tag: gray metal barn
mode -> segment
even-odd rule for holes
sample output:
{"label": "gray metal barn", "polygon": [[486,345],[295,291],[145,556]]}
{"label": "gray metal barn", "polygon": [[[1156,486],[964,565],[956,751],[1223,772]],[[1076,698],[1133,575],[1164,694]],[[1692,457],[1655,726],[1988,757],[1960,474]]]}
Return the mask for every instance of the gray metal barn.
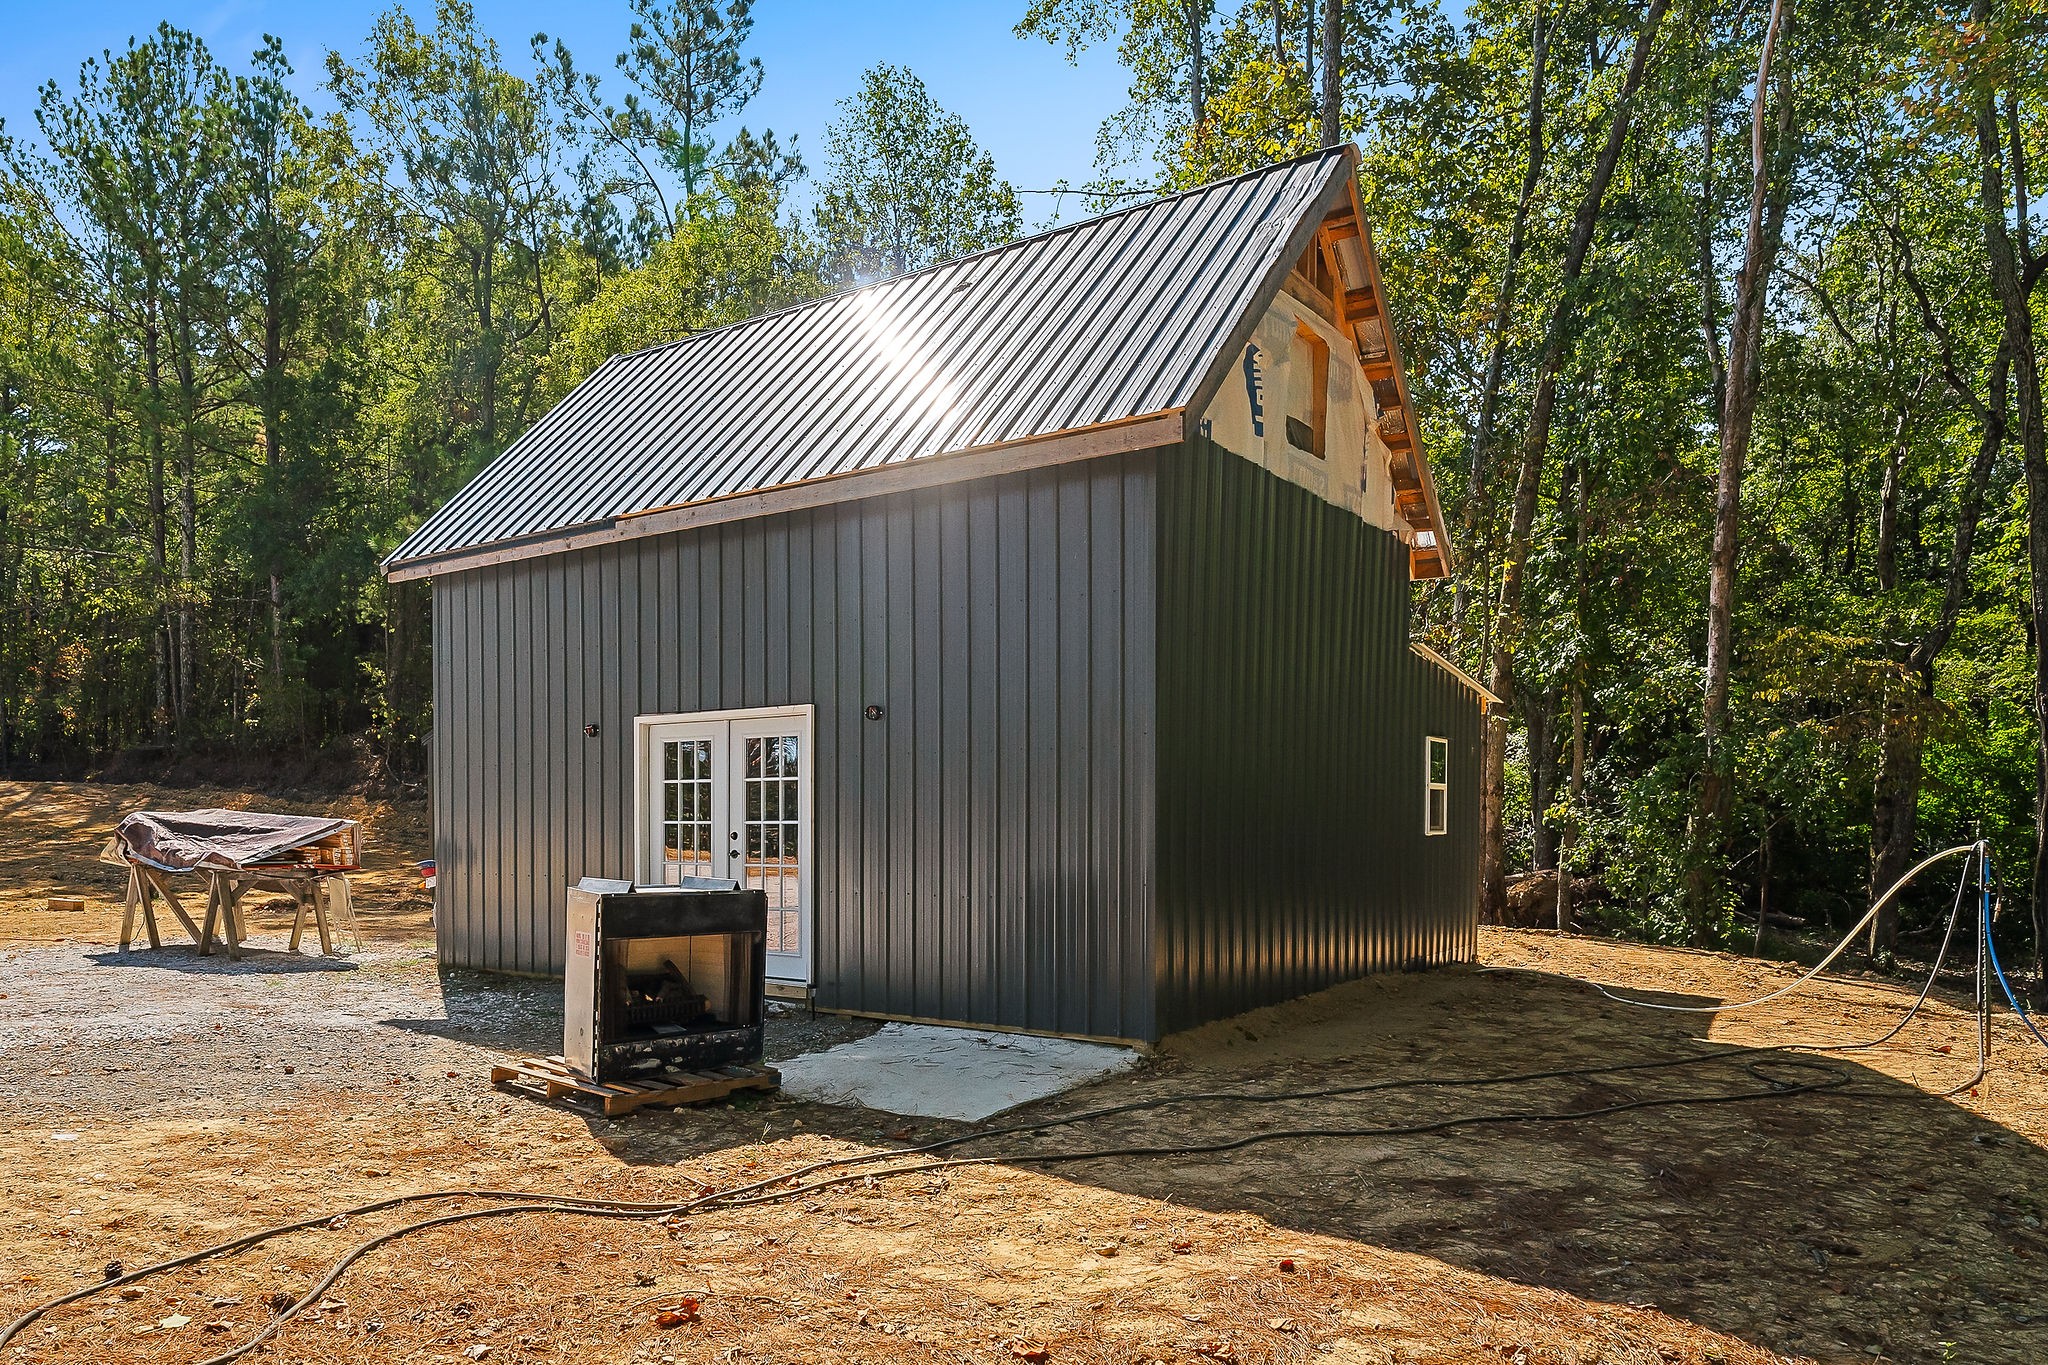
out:
{"label": "gray metal barn", "polygon": [[439,951],[449,965],[553,973],[563,963],[564,887],[581,876],[740,876],[770,893],[770,978],[828,1010],[1141,1040],[1374,971],[1469,959],[1477,927],[1477,773],[1484,689],[1407,638],[1410,578],[1446,574],[1450,560],[1345,147],[606,363],[421,527],[386,562],[391,578],[434,580],[434,771]]}

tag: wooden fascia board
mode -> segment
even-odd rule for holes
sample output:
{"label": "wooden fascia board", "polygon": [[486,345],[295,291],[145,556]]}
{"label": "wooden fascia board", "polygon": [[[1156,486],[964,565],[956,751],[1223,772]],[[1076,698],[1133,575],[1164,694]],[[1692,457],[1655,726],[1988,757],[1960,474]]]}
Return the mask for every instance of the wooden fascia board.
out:
{"label": "wooden fascia board", "polygon": [[1450,675],[1478,696],[1484,706],[1499,706],[1503,704],[1501,699],[1476,678],[1427,645],[1419,642],[1411,642],[1409,647],[1412,652]]}
{"label": "wooden fascia board", "polygon": [[1047,436],[908,460],[890,465],[692,503],[635,512],[538,537],[386,565],[384,574],[390,582],[403,582],[537,558],[704,526],[835,504],[1180,443],[1186,430],[1181,409]]}
{"label": "wooden fascia board", "polygon": [[1398,342],[1385,302],[1387,297],[1380,276],[1376,254],[1354,174],[1347,177],[1347,190],[1352,214],[1358,230],[1370,285],[1379,306],[1380,319],[1387,348],[1387,366],[1391,371],[1405,419],[1408,439],[1408,457],[1422,490],[1445,577],[1456,566],[1432,473],[1423,445],[1414,407],[1411,401]]}

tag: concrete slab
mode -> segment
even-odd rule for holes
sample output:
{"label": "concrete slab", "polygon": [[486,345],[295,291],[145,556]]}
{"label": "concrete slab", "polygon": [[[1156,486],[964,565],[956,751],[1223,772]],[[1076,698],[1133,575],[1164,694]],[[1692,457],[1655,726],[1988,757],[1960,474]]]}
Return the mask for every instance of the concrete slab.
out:
{"label": "concrete slab", "polygon": [[1135,1066],[1140,1054],[1125,1047],[1027,1035],[890,1022],[868,1037],[779,1062],[784,1093],[821,1103],[852,1104],[903,1115],[973,1121]]}

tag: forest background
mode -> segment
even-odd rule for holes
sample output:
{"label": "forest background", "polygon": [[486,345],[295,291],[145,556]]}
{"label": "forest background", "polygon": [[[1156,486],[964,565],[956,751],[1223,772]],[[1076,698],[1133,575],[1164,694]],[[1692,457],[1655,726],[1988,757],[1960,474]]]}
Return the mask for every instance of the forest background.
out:
{"label": "forest background", "polygon": [[[1008,41],[1112,52],[1129,74],[1128,103],[1100,129],[1094,179],[1030,201],[911,70],[884,63],[857,76],[816,149],[747,124],[762,79],[749,0],[627,0],[613,51],[576,53],[548,35],[498,34],[462,0],[387,11],[350,51],[222,53],[166,24],[42,87],[31,126],[0,126],[0,772],[79,772],[227,754],[258,763],[335,754],[361,779],[404,785],[422,772],[431,617],[423,587],[382,581],[379,557],[604,358],[1015,238],[1024,231],[1352,139],[1363,149],[1361,186],[1459,565],[1453,580],[1416,589],[1414,630],[1504,697],[1469,816],[1487,825],[1486,903],[1498,914],[1517,874],[1564,870],[1562,908],[1587,926],[1691,943],[1749,942],[1760,923],[1845,927],[1922,852],[1983,835],[2007,881],[2003,932],[2036,966],[2048,907],[2048,462],[2040,357],[2048,251],[2036,170],[2048,153],[2048,9],[2038,0],[1895,6],[1863,0],[1035,0]],[[1927,950],[1947,901],[1926,896],[1880,926],[1878,953]],[[320,72],[327,108],[305,102],[292,62]]]}

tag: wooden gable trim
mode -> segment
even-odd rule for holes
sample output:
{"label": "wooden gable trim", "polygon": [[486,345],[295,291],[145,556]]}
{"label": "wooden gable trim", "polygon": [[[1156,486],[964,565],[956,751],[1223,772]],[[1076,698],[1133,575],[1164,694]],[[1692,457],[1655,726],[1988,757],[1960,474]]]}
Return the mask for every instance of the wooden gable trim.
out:
{"label": "wooden gable trim", "polygon": [[[1354,152],[1353,173],[1347,177],[1343,202],[1331,209],[1317,229],[1317,242],[1328,258],[1335,278],[1344,284],[1334,302],[1339,323],[1351,338],[1379,413],[1374,427],[1392,458],[1396,511],[1425,542],[1411,546],[1411,575],[1418,578],[1447,577],[1453,564],[1446,526],[1431,471],[1422,450],[1398,344],[1384,306],[1384,289],[1357,187]],[[1339,243],[1357,238],[1367,274],[1363,285],[1345,279],[1340,267]]]}
{"label": "wooden gable trim", "polygon": [[1499,707],[1503,704],[1500,698],[1477,679],[1429,646],[1420,642],[1410,642],[1411,652],[1439,668],[1475,694],[1485,708]]}

